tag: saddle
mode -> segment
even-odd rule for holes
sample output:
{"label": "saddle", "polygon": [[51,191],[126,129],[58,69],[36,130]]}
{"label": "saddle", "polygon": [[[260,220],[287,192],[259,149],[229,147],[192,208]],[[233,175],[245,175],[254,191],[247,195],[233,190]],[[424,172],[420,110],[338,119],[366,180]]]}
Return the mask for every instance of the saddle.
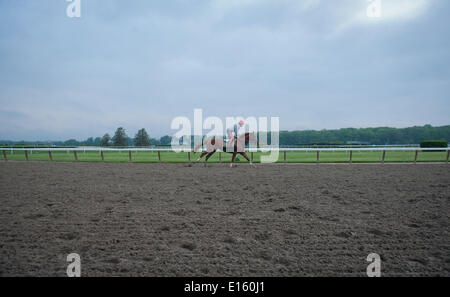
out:
{"label": "saddle", "polygon": [[224,141],[225,144],[222,149],[223,152],[232,152],[234,151],[234,147],[233,147],[236,143],[237,139],[235,136],[234,141],[232,145],[229,145],[228,143],[230,139],[226,138]]}

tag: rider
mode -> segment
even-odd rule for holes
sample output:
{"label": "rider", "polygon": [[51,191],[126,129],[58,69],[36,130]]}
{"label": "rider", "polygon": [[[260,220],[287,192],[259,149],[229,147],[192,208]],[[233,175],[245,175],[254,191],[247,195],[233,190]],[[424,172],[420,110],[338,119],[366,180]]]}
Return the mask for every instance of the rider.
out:
{"label": "rider", "polygon": [[[238,134],[238,130],[239,128],[244,126],[244,122],[245,121],[241,120],[238,122],[239,123],[234,125],[233,129],[228,129],[227,132],[229,140],[228,139],[228,144],[230,147],[237,138]],[[234,138],[233,135],[233,131],[234,133]]]}

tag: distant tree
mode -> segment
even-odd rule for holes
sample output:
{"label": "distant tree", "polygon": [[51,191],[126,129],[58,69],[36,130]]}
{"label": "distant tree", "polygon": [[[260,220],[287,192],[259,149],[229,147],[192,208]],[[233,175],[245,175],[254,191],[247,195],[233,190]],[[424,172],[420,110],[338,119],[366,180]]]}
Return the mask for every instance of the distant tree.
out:
{"label": "distant tree", "polygon": [[71,139],[66,141],[65,140],[64,145],[69,146],[75,146],[79,145],[79,142],[78,141],[74,139]]}
{"label": "distant tree", "polygon": [[[437,127],[429,125],[399,128],[380,127],[374,128],[348,128],[333,130],[325,130],[315,131],[311,130],[295,131],[279,131],[279,145],[284,146],[307,145],[322,144],[332,144],[353,142],[357,142],[381,145],[390,144],[418,144],[425,140],[434,139],[441,139],[450,142],[450,125]],[[0,140],[1,143],[18,146],[33,146],[47,143],[40,141],[23,141]],[[100,145],[105,146],[111,144],[111,138],[107,133],[103,138],[97,137],[93,140],[93,145],[99,146]],[[171,145],[171,137],[167,135],[158,139],[151,139],[151,144],[158,145]],[[52,141],[51,144],[55,146],[76,146],[81,144],[74,139],[66,141]],[[261,143],[270,144],[271,142],[272,133],[270,132],[260,134],[259,136],[267,135],[267,140],[259,138]],[[125,135],[124,139],[128,140],[128,145],[130,145],[135,141],[127,137],[122,127],[122,131]],[[92,139],[90,138],[80,143],[90,145]]]}
{"label": "distant tree", "polygon": [[102,145],[101,144],[101,139],[103,138],[97,137],[94,139],[94,141],[93,145],[98,146]]}
{"label": "distant tree", "polygon": [[93,137],[89,137],[85,142],[85,145],[91,146],[94,145],[94,141]]}
{"label": "distant tree", "polygon": [[379,145],[394,144],[418,144],[424,140],[431,139],[442,139],[450,142],[450,126],[433,127],[429,125],[420,127],[418,126],[406,128],[392,128],[388,127],[368,128],[362,128],[358,129],[352,128],[347,128],[335,130],[328,130],[314,131],[310,130],[298,131],[280,131],[279,138],[280,145],[308,145],[320,143],[330,143],[356,141]]}
{"label": "distant tree", "polygon": [[135,136],[134,141],[135,146],[148,146],[151,144],[149,135],[148,134],[144,128],[143,128],[139,130]]}
{"label": "distant tree", "polygon": [[119,127],[116,131],[114,137],[113,135],[112,141],[114,146],[127,146],[128,144],[128,136],[127,136],[124,128],[123,127]]}
{"label": "distant tree", "polygon": [[160,144],[160,140],[153,138],[150,139],[150,144],[157,145],[159,145]]}
{"label": "distant tree", "polygon": [[127,138],[127,145],[130,146],[134,146],[135,145],[134,142],[134,138],[128,137]]}
{"label": "distant tree", "polygon": [[103,146],[109,146],[110,144],[111,138],[109,134],[107,133],[101,138],[100,145]]}
{"label": "distant tree", "polygon": [[161,136],[160,143],[162,145],[170,145],[171,143],[171,137],[167,135],[162,137]]}

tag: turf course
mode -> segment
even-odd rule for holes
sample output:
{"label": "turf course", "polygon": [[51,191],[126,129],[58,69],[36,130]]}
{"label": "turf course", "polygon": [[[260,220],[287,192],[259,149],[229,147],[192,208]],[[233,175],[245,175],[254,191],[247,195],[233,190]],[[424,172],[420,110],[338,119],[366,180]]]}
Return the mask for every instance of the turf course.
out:
{"label": "turf course", "polygon": [[[316,152],[292,151],[288,151],[286,157],[286,163],[316,163]],[[322,151],[320,154],[320,163],[349,163],[349,152],[341,151]],[[382,151],[353,151],[353,163],[372,163],[381,162],[382,156]],[[386,151],[385,162],[414,162],[415,151]],[[136,151],[132,150],[132,162],[141,163],[158,163],[158,152]],[[161,151],[161,161],[165,163],[188,163],[188,153],[184,152],[179,153],[168,151]],[[419,151],[417,162],[446,162],[446,152],[423,152]],[[105,162],[129,162],[129,155],[128,151],[104,151],[104,156]],[[78,162],[102,162],[100,151],[77,151]],[[52,151],[53,161],[60,162],[75,162],[74,151]],[[28,151],[29,161],[50,161],[50,159],[48,151]],[[6,151],[7,160],[26,161],[26,159],[24,151]],[[222,153],[222,163],[228,163],[231,161],[231,154]],[[254,162],[259,164],[261,155],[268,153],[254,152]],[[210,158],[208,162],[215,163],[219,163],[219,154],[217,153]],[[278,162],[284,162],[284,154],[280,150]],[[199,153],[191,154],[191,161],[197,160]],[[242,157],[238,157],[237,162],[248,162]],[[3,159],[3,154],[0,154],[0,158]]]}

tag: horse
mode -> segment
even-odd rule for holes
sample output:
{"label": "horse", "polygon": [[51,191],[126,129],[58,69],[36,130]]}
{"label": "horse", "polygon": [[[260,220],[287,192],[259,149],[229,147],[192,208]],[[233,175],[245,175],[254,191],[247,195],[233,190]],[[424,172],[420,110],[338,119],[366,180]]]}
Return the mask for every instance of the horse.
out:
{"label": "horse", "polygon": [[[252,162],[245,152],[245,146],[251,142],[257,143],[257,139],[255,133],[251,132],[252,133],[246,133],[239,136],[234,142],[233,149],[234,150],[230,151],[231,147],[225,147],[223,138],[218,138],[214,137],[209,139],[204,143],[206,146],[206,152],[205,150],[195,162],[199,162],[202,158],[202,157],[206,155],[205,162],[205,168],[208,160],[217,150],[224,152],[233,154],[231,163],[229,167],[233,167],[234,162],[237,155],[238,154],[242,155],[252,166]],[[199,145],[193,149],[195,153],[199,149],[203,145]]]}

